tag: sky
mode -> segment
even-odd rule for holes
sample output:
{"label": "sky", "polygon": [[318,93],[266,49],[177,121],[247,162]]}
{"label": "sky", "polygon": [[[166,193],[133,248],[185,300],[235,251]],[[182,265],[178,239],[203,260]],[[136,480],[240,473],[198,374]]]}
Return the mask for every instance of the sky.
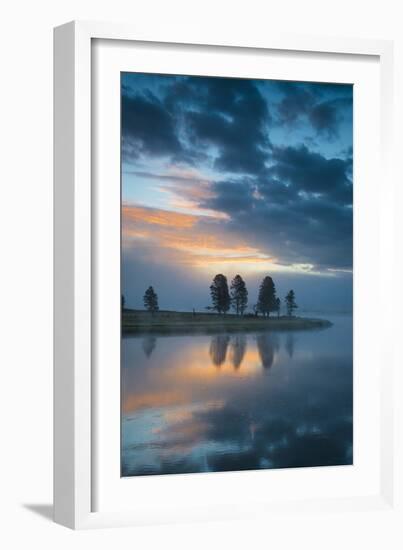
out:
{"label": "sky", "polygon": [[122,289],[127,307],[142,308],[145,289],[152,284],[158,295],[160,309],[201,311],[210,305],[209,287],[215,274],[222,273],[230,280],[238,273],[244,278],[249,292],[249,312],[255,302],[260,281],[268,274],[273,278],[280,299],[293,287],[300,309],[319,311],[352,311],[353,175],[353,86],[349,85],[283,81],[128,73],[122,73],[121,84],[122,168]]}

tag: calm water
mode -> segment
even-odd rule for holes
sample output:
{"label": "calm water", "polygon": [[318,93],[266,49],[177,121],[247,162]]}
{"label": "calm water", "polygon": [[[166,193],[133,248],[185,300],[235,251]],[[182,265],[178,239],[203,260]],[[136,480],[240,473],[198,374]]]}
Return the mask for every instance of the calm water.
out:
{"label": "calm water", "polygon": [[335,324],[331,328],[312,331],[203,335],[124,337],[122,345],[122,476],[138,475],[220,471],[250,469],[352,464],[352,321],[350,316],[326,316]]}

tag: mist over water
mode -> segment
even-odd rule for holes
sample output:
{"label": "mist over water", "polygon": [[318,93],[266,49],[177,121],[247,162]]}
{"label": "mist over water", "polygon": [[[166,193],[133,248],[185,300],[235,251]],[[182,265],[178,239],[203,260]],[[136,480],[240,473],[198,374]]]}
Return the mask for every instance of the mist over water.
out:
{"label": "mist over water", "polygon": [[353,432],[352,353],[352,317],[345,315],[326,317],[334,323],[332,327],[320,330],[200,335],[123,337],[122,345],[122,476],[157,474],[207,472],[250,469],[340,465],[352,463]]}

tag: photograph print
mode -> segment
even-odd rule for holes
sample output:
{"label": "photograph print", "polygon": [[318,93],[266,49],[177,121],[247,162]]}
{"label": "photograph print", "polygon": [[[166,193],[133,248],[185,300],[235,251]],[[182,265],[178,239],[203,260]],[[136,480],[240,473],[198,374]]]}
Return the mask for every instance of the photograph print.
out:
{"label": "photograph print", "polygon": [[348,84],[135,73],[123,72],[121,76],[121,476],[135,476],[349,465],[353,464],[353,86]]}

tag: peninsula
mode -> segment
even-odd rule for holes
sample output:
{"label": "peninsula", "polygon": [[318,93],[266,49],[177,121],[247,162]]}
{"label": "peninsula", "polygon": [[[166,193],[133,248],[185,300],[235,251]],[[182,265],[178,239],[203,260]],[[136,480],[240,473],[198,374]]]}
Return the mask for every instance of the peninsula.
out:
{"label": "peninsula", "polygon": [[152,313],[148,311],[131,309],[122,309],[122,334],[147,334],[152,333],[159,334],[179,334],[229,332],[249,332],[273,330],[298,330],[317,329],[330,327],[332,323],[323,319],[299,317],[295,316],[282,316],[262,317],[251,314],[239,315],[229,313],[221,314],[210,312],[184,312],[159,310]]}

